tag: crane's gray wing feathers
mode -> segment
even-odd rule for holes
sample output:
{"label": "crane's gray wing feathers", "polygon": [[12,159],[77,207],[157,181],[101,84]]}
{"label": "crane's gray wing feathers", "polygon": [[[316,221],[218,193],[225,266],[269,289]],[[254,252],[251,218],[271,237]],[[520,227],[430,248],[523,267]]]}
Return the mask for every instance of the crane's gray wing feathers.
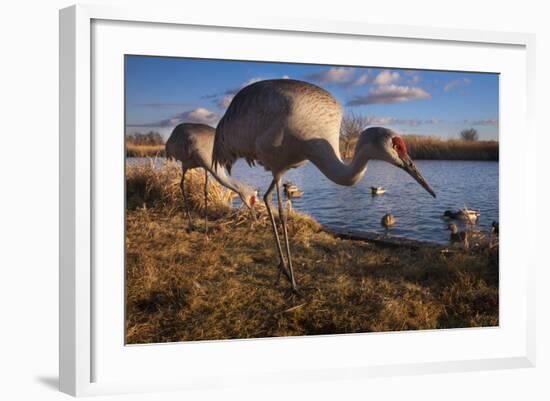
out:
{"label": "crane's gray wing feathers", "polygon": [[[306,82],[288,79],[276,79],[256,82],[242,89],[236,94],[218,125],[216,131],[213,154],[213,165],[223,165],[229,172],[236,159],[244,157],[251,166],[256,161],[262,161],[267,169],[283,169],[287,161],[292,163],[300,161],[300,150],[295,147],[311,139],[324,138],[338,146],[339,129],[341,120],[341,107],[335,98],[324,89]],[[283,155],[275,151],[289,146],[283,153],[288,160],[276,160]]]}
{"label": "crane's gray wing feathers", "polygon": [[204,142],[209,140],[214,134],[214,128],[204,124],[182,123],[175,127],[165,145],[166,157],[169,159],[184,161],[192,158],[193,152],[202,151],[206,148],[209,148],[209,144]]}
{"label": "crane's gray wing feathers", "polygon": [[246,87],[239,91],[230,104],[226,112],[217,126],[213,154],[213,163],[223,165],[230,172],[233,164],[239,158],[244,158],[251,167],[257,160],[258,144],[263,142],[276,141],[276,138],[264,138],[275,132],[272,125],[281,123],[288,115],[291,100],[285,92],[272,81],[260,81]]}
{"label": "crane's gray wing feathers", "polygon": [[187,155],[190,143],[189,142],[189,132],[186,128],[186,124],[180,124],[174,128],[170,136],[165,145],[166,157],[169,159],[181,160],[185,160]]}

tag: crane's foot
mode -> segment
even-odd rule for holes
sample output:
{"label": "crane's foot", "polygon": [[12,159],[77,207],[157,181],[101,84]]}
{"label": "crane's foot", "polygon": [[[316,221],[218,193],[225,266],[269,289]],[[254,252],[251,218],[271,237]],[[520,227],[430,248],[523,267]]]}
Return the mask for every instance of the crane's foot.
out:
{"label": "crane's foot", "polygon": [[302,293],[299,289],[296,283],[293,283],[292,288],[292,292],[299,297],[302,298],[304,297]]}
{"label": "crane's foot", "polygon": [[278,271],[276,281],[277,285],[280,281],[281,276],[282,272],[291,283],[291,280],[292,282],[291,277],[287,270],[286,265],[282,262],[280,262],[278,267]]}

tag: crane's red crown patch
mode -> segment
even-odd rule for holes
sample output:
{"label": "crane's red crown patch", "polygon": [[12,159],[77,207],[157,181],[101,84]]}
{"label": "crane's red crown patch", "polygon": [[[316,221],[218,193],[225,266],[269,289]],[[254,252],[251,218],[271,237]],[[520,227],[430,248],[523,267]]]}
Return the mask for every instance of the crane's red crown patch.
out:
{"label": "crane's red crown patch", "polygon": [[406,145],[404,141],[401,137],[396,136],[392,138],[392,143],[394,148],[397,152],[400,157],[403,157],[407,155],[407,150]]}

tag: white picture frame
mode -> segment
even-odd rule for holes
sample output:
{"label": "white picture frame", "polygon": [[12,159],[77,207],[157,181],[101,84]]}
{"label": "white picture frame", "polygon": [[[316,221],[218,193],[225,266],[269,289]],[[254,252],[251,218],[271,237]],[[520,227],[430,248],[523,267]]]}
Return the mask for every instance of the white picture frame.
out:
{"label": "white picture frame", "polygon": [[[160,35],[170,34],[169,29],[196,27],[214,30],[230,29],[245,35],[253,35],[256,31],[270,34],[299,35],[348,38],[376,38],[392,41],[412,41],[447,46],[479,48],[483,52],[483,46],[510,49],[510,56],[516,61],[517,73],[509,66],[509,78],[519,90],[514,106],[501,99],[501,109],[506,118],[501,127],[501,159],[504,166],[511,148],[515,148],[521,165],[513,172],[501,167],[501,175],[509,183],[500,189],[503,227],[522,226],[533,231],[535,211],[534,199],[520,193],[507,192],[515,181],[527,186],[535,187],[535,146],[523,146],[510,134],[511,128],[520,129],[526,142],[535,143],[533,128],[534,94],[534,36],[527,34],[368,24],[363,22],[300,20],[254,16],[228,19],[215,13],[205,16],[181,14],[181,10],[150,8],[115,8],[107,6],[79,5],[60,10],[60,368],[60,390],[74,396],[130,392],[207,388],[257,383],[348,378],[357,379],[379,376],[535,366],[534,278],[535,262],[528,242],[503,234],[500,260],[510,264],[509,275],[501,273],[501,313],[512,313],[506,321],[519,320],[513,324],[481,330],[469,329],[448,330],[443,333],[413,333],[327,336],[321,340],[286,339],[208,342],[185,349],[194,357],[225,353],[223,357],[247,360],[247,352],[273,356],[274,367],[261,366],[236,368],[236,376],[216,364],[187,370],[185,379],[176,375],[163,375],[162,370],[149,380],[140,379],[136,370],[136,378],[110,375],[103,380],[98,366],[105,366],[106,356],[102,354],[103,365],[94,361],[105,343],[94,334],[102,315],[94,305],[94,289],[105,284],[105,279],[94,275],[94,234],[97,230],[95,208],[97,153],[103,151],[93,139],[94,109],[92,79],[97,64],[94,56],[105,41],[93,41],[94,25],[103,21],[116,31],[133,29],[135,34],[149,25]],[[359,351],[355,358],[331,365],[331,361],[341,350],[365,346],[365,341],[383,343],[385,338],[400,337],[402,354],[407,354],[407,341],[418,345],[438,341],[436,337],[446,340],[495,343],[495,349],[484,353],[481,348],[463,358],[442,356],[440,360],[420,360],[412,354],[399,362],[382,354],[368,362]],[[180,344],[131,347],[129,360],[108,360],[114,371],[121,368],[117,363],[135,364],[139,360],[158,363],[166,359],[166,367],[172,366],[168,354],[177,354]],[[313,359],[311,364],[297,362],[295,367],[285,369],[284,362],[275,357],[284,349],[307,353]],[[521,212],[512,217],[508,211],[512,204],[521,205]],[[124,35],[109,38],[115,50]],[[313,358],[321,351],[325,353],[325,365]],[[109,330],[123,329],[122,321],[113,323]],[[431,64],[433,68],[447,69],[450,64]],[[115,27],[117,22],[138,24]],[[128,354],[126,347],[119,340],[117,344]],[[513,334],[498,337],[508,330]],[[112,293],[106,288],[107,299]],[[113,34],[108,29],[101,34]],[[455,69],[465,68],[456,63]],[[506,251],[514,243],[515,249]],[[518,113],[505,113],[515,109]]]}

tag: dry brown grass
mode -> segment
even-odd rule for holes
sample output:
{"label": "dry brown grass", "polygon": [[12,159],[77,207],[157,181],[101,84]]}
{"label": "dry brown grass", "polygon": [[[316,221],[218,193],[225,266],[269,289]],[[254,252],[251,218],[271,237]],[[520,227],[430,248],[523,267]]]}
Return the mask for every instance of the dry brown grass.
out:
{"label": "dry brown grass", "polygon": [[[208,242],[201,229],[188,231],[185,217],[178,207],[178,193],[173,187],[178,180],[176,172],[162,171],[157,181],[149,175],[155,173],[144,168],[140,170],[128,169],[128,188],[144,188],[142,181],[153,182],[146,207],[129,208],[127,215],[126,260],[127,343],[143,343],[261,337],[488,326],[498,325],[498,249],[479,249],[474,252],[455,251],[446,253],[436,249],[384,249],[367,242],[339,239],[329,234],[311,217],[292,212],[289,217],[289,227],[296,277],[303,296],[294,295],[284,277],[277,283],[277,257],[265,209],[260,207],[261,217],[252,227],[246,211],[221,208],[216,217],[210,217]],[[154,202],[152,193],[164,200]],[[199,219],[203,215],[194,213],[194,218]],[[148,176],[144,180],[140,176],[140,172]]]}
{"label": "dry brown grass", "polygon": [[126,157],[165,157],[165,144],[155,145],[137,145],[127,141],[126,146]]}
{"label": "dry brown grass", "polygon": [[[454,139],[445,140],[440,138],[435,137],[411,135],[405,135],[404,139],[410,154],[413,159],[440,160],[466,160],[499,161],[499,141],[469,141]],[[165,157],[165,152],[164,145],[137,145],[128,143],[126,153],[127,157]],[[351,142],[345,149],[341,149],[343,158],[352,158],[355,142]]]}
{"label": "dry brown grass", "polygon": [[[412,135],[403,135],[409,154],[415,160],[468,160],[495,161],[499,160],[499,141],[469,141],[453,139],[443,139],[435,137]],[[353,141],[345,146],[341,146],[342,156],[346,159],[352,159],[356,141]]]}
{"label": "dry brown grass", "polygon": [[[126,174],[126,185],[127,209],[132,210],[138,208],[164,208],[169,215],[184,210],[183,198],[180,187],[181,175],[181,169],[178,163],[174,161],[167,161],[159,168],[154,168],[155,160],[151,159],[146,163],[127,167]],[[185,183],[190,209],[201,212],[204,210],[204,169],[195,169],[187,171]],[[222,186],[213,179],[209,179],[208,195],[209,207],[209,214],[217,215],[230,210],[230,202],[234,194]]]}
{"label": "dry brown grass", "polygon": [[408,135],[404,137],[409,153],[413,159],[453,160],[468,160],[499,161],[499,143],[496,141],[470,141],[450,139],[446,140],[434,137]]}

